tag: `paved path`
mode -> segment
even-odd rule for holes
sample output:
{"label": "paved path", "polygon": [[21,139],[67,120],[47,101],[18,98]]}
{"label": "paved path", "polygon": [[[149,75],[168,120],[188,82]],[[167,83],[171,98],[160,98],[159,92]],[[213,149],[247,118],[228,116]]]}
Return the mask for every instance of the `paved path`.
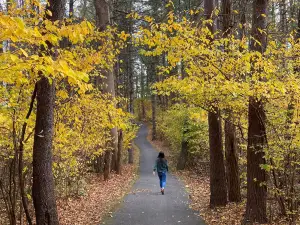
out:
{"label": "paved path", "polygon": [[161,195],[160,190],[158,177],[152,175],[153,166],[158,153],[146,139],[148,130],[146,126],[142,125],[138,133],[138,136],[135,140],[136,145],[140,148],[141,153],[140,160],[140,177],[136,182],[131,191],[125,198],[119,209],[114,213],[112,218],[102,224],[111,225],[174,225],[178,224],[189,225],[205,225],[202,219],[197,215],[197,213],[188,208],[188,195],[184,189],[183,184],[175,177],[171,175],[167,175],[167,183],[165,193],[165,195]]}

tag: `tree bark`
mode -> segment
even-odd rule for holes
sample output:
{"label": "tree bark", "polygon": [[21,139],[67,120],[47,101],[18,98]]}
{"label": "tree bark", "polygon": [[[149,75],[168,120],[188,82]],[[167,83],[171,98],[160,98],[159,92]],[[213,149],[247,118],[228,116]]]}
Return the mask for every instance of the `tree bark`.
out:
{"label": "tree bark", "polygon": [[54,92],[55,94],[54,81],[51,85],[47,78],[43,77],[37,83],[37,110],[35,131],[33,151],[33,181],[32,194],[35,211],[37,225],[57,225],[59,224],[56,206],[56,202],[54,190],[54,183],[52,171],[52,143],[53,137],[54,115],[53,113],[54,109]]}
{"label": "tree bark", "polygon": [[288,14],[286,6],[287,4],[286,5],[286,0],[281,0],[280,4],[279,2],[280,10],[280,25],[279,30],[283,33],[281,34],[286,35],[287,30],[288,32],[287,21],[287,12]]}
{"label": "tree bark", "polygon": [[117,159],[116,170],[117,174],[122,174],[122,160],[123,144],[123,134],[122,130],[119,130],[118,141],[118,150]]}
{"label": "tree bark", "polygon": [[21,137],[19,143],[19,181],[21,198],[23,207],[24,207],[24,211],[26,216],[27,222],[30,225],[32,224],[32,220],[31,219],[28,207],[27,198],[25,191],[24,177],[23,172],[23,164],[24,142],[27,125],[27,121],[29,118],[32,112],[37,92],[37,87],[36,84],[31,98],[30,106],[28,112],[26,116],[26,120],[23,125],[22,130]]}
{"label": "tree bark", "polygon": [[128,162],[129,164],[133,164],[134,160],[133,154],[134,154],[132,146],[128,149]]}
{"label": "tree bark", "polygon": [[[151,95],[152,114],[152,140],[156,140],[157,138],[157,96],[156,94],[152,92]],[[157,57],[153,57],[151,60],[150,71],[148,66],[147,70],[148,68],[147,73],[150,73],[151,75],[151,84],[152,84],[156,83],[157,79],[156,68],[156,64],[157,66],[158,61]]]}
{"label": "tree bark", "polygon": [[[208,112],[209,136],[210,158],[210,193],[211,191],[210,200],[210,207],[223,206],[227,204],[227,193],[226,184],[225,169],[223,151],[222,140],[222,136],[221,121],[219,117],[219,111],[216,107],[214,110],[215,112]],[[204,3],[205,14],[207,19],[211,19],[212,14],[214,9],[214,1],[209,0],[205,0]],[[209,28],[212,34],[215,32],[215,27],[214,22],[212,25],[208,25]]]}
{"label": "tree bark", "polygon": [[[110,12],[110,8],[109,1],[103,0],[94,0],[94,4],[96,12],[96,25],[100,31],[104,31],[105,30],[107,26],[111,24]],[[108,143],[109,145],[108,147],[113,150],[108,150],[105,152],[104,161],[104,180],[110,179],[110,175],[112,159],[116,159],[115,155],[116,156],[118,144],[117,145],[118,138],[117,129],[113,128],[110,132],[111,141]],[[113,99],[115,96],[115,90],[114,79],[113,68],[110,69],[101,71],[101,74],[105,76],[103,92],[109,95]],[[115,166],[115,162],[114,160],[114,164]]]}
{"label": "tree bark", "polygon": [[[248,136],[247,159],[247,199],[245,219],[245,223],[255,223],[253,222],[263,223],[267,223],[266,206],[267,191],[266,184],[267,178],[266,171],[261,168],[261,165],[266,163],[264,149],[266,142],[265,118],[264,105],[261,99],[257,99],[254,97],[249,97],[248,120]],[[260,32],[259,30],[265,30],[266,26],[266,20],[268,0],[254,0],[253,5],[252,37],[261,43],[261,45],[259,45],[252,40],[249,48],[253,51],[264,52],[266,47],[266,36],[264,32]]]}
{"label": "tree bark", "polygon": [[[128,82],[129,88],[128,86],[129,96],[129,105],[128,110],[130,113],[134,113],[133,100],[134,102],[134,80],[133,82],[134,76],[133,62],[132,57],[133,47],[131,42],[129,42],[127,46],[128,56],[127,60],[128,74]],[[128,32],[131,36],[132,35],[133,29],[133,20],[130,18],[128,22]],[[132,11],[132,7],[133,1],[131,0],[129,2],[129,11]]]}
{"label": "tree bark", "polygon": [[[226,171],[228,194],[228,200],[231,202],[241,202],[240,184],[239,169],[238,165],[237,150],[237,144],[235,131],[235,127],[232,123],[232,114],[229,109],[229,116],[230,114],[229,120],[225,120],[225,149],[226,167]],[[223,27],[223,37],[226,38],[231,32],[230,20],[231,12],[231,0],[222,0]],[[224,46],[226,51],[227,46]]]}
{"label": "tree bark", "polygon": [[[54,123],[54,108],[55,88],[53,79],[51,82],[45,77],[43,75],[37,83],[37,107],[35,131],[33,151],[33,177],[32,194],[35,211],[37,225],[57,225],[59,224],[57,212],[54,185],[54,181],[52,171],[52,147]],[[65,4],[64,0],[49,0],[47,8],[51,13],[53,15],[46,15],[46,18],[52,21],[55,21],[63,19],[65,8]],[[48,43],[49,50],[52,46]]]}
{"label": "tree bark", "polygon": [[69,0],[69,18],[73,18],[74,16],[74,0]]}
{"label": "tree bark", "polygon": [[156,120],[156,116],[157,100],[157,96],[153,93],[151,94],[152,116],[152,140],[156,140],[157,138],[157,133]]}
{"label": "tree bark", "polygon": [[300,36],[300,5],[298,8],[298,17],[297,15],[298,24],[296,32],[296,36],[297,42],[299,42]]}
{"label": "tree bark", "polygon": [[106,150],[104,154],[104,180],[106,180],[110,179],[111,175],[110,177],[111,167],[111,160],[112,152],[110,150]]}
{"label": "tree bark", "polygon": [[214,208],[218,206],[223,206],[227,204],[227,193],[226,184],[225,169],[223,152],[222,143],[222,134],[221,121],[218,114],[219,113],[209,112],[208,116],[209,128],[209,135],[210,157],[210,193],[211,191],[210,200],[210,207]]}
{"label": "tree bark", "polygon": [[238,165],[237,148],[237,143],[236,139],[235,126],[229,121],[225,121],[225,152],[226,160],[227,176],[228,194],[228,198],[230,202],[241,202],[240,182],[239,169]]}

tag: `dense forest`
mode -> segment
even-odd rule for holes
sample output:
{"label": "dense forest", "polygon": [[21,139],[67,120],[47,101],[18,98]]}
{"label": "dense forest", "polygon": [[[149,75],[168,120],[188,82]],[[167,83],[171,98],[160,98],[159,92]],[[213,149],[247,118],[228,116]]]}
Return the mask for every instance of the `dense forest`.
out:
{"label": "dense forest", "polygon": [[[137,121],[147,123],[151,131],[151,142],[160,141],[168,147],[171,166],[178,171],[191,171],[198,179],[206,166],[209,180],[209,209],[221,210],[229,204],[242,205],[243,215],[238,224],[299,224],[300,182],[300,0],[179,0],[169,1],[147,0],[51,0],[47,2],[35,0],[1,0],[0,6],[0,224],[64,224],[57,206],[60,199],[79,197],[88,186],[90,176],[101,177],[101,185],[105,187],[116,175],[122,177],[127,166],[133,164],[138,151],[133,142],[138,130]],[[209,224],[236,224],[229,221],[212,223],[205,221]],[[93,224],[88,220],[81,224]]]}

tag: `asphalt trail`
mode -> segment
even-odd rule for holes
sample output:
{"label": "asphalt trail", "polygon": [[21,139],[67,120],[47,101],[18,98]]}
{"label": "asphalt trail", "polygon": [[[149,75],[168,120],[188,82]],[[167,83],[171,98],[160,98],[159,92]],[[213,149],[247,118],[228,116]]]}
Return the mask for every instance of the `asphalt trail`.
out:
{"label": "asphalt trail", "polygon": [[170,174],[167,175],[167,183],[165,191],[165,195],[161,195],[160,190],[158,177],[152,174],[153,166],[158,153],[147,140],[147,135],[148,131],[146,126],[142,125],[135,140],[135,144],[140,148],[140,176],[134,185],[131,191],[124,199],[124,201],[112,215],[112,217],[104,222],[105,225],[173,225],[177,224],[192,225],[206,225],[198,215],[199,214],[190,209],[188,205],[188,195],[184,188],[183,184],[174,176]]}

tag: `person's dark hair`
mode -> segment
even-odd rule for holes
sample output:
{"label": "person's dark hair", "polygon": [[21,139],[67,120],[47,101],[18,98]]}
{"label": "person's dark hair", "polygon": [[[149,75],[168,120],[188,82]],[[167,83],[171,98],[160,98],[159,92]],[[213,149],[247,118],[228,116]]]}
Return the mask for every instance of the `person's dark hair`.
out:
{"label": "person's dark hair", "polygon": [[162,159],[165,158],[164,152],[161,151],[160,153],[159,151],[158,158]]}

